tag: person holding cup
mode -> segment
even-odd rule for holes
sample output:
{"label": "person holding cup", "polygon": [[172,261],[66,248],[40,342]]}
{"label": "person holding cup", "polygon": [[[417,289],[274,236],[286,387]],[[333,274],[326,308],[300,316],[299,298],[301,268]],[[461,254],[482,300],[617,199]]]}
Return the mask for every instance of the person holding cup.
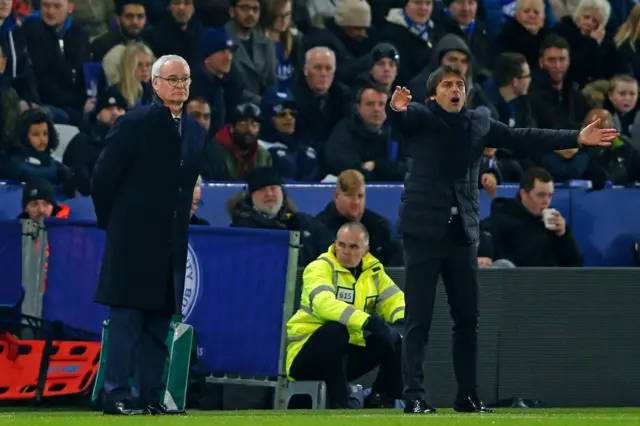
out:
{"label": "person holding cup", "polygon": [[562,215],[557,209],[550,207],[554,191],[554,184],[551,174],[542,168],[533,167],[523,173],[517,198],[497,198],[493,201],[491,209],[492,236],[495,258],[507,259],[519,267],[577,267],[583,265],[582,254]]}

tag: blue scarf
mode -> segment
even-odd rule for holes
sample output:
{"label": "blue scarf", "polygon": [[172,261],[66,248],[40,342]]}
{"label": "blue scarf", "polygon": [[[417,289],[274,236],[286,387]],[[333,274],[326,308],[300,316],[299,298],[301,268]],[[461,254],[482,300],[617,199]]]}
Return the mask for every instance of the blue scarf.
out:
{"label": "blue scarf", "polygon": [[[14,13],[11,13],[4,21],[0,27],[0,37],[6,37],[17,25],[17,19]],[[6,52],[4,53],[7,55],[10,53]]]}
{"label": "blue scarf", "polygon": [[[71,26],[72,24],[72,19],[69,15],[65,20],[65,22],[61,30],[56,32],[58,36],[59,39],[62,39]],[[39,11],[37,11],[27,18],[28,19],[41,19],[41,15]]]}
{"label": "blue scarf", "polygon": [[[473,20],[470,24],[466,25],[467,26],[459,25],[459,26],[466,36],[468,38],[470,38],[475,28],[475,20]],[[455,21],[455,20],[452,16],[450,11],[447,7],[444,11],[445,14],[450,17]]]}
{"label": "blue scarf", "polygon": [[428,20],[425,24],[418,24],[409,19],[403,9],[402,14],[406,24],[409,31],[421,38],[431,46],[431,43],[429,39],[429,32],[433,27],[434,25],[432,20]]}

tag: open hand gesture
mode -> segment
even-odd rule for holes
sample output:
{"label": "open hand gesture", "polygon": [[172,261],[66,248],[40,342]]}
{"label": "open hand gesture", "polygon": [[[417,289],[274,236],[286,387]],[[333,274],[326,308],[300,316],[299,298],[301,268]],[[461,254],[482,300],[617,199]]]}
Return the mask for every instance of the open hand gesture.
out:
{"label": "open hand gesture", "polygon": [[406,111],[409,104],[412,98],[409,90],[405,87],[397,86],[392,96],[391,101],[391,105],[394,110],[402,112]]}
{"label": "open hand gesture", "polygon": [[611,146],[611,141],[619,136],[619,132],[615,129],[601,129],[596,126],[601,122],[599,118],[582,129],[578,137],[579,143],[585,146]]}

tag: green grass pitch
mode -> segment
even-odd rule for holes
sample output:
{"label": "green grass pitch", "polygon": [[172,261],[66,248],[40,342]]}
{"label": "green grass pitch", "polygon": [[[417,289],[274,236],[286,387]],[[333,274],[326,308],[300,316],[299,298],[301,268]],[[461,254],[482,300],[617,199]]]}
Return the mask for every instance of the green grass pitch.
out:
{"label": "green grass pitch", "polygon": [[120,417],[104,416],[100,413],[83,411],[44,410],[40,409],[29,410],[22,409],[0,408],[0,425],[5,426],[86,426],[134,425],[139,426],[155,425],[188,426],[357,426],[432,426],[537,426],[541,425],[574,426],[596,425],[600,426],[627,425],[640,425],[640,408],[557,409],[500,410],[493,414],[457,414],[450,410],[444,409],[437,415],[405,415],[399,410],[313,411],[309,410],[297,411],[194,411],[185,417],[168,416]]}

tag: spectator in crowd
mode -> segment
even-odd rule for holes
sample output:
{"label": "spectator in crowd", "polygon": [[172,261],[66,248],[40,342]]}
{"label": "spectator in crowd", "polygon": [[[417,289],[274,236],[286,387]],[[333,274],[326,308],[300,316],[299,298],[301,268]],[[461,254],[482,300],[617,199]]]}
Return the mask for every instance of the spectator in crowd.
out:
{"label": "spectator in crowd", "polygon": [[272,166],[271,156],[268,151],[261,147],[258,142],[258,137],[261,125],[261,110],[257,105],[249,103],[245,103],[238,106],[234,112],[235,116],[233,124],[229,124],[222,128],[215,136],[217,141],[221,144],[225,151],[226,165],[232,180],[244,180],[251,169],[261,166]]}
{"label": "spectator in crowd", "polygon": [[107,134],[120,116],[124,115],[128,108],[128,103],[118,89],[112,86],[100,93],[94,110],[90,116],[87,132],[80,132],[69,141],[63,152],[57,151],[63,160],[63,163],[74,170],[78,173],[88,178],[91,174],[100,154],[106,145],[106,138]]}
{"label": "spectator in crowd", "polygon": [[192,78],[193,82],[191,92],[195,96],[206,99],[211,109],[211,118],[210,133],[214,134],[226,124],[230,122],[232,114],[236,106],[243,102],[241,80],[238,70],[234,65],[234,52],[236,47],[223,28],[215,29],[208,28],[204,30],[201,42],[202,54],[202,61],[192,69]]}
{"label": "spectator in crowd", "polygon": [[286,89],[279,89],[274,86],[267,90],[262,99],[262,125],[260,131],[260,146],[268,151],[271,155],[273,164],[283,178],[295,181],[312,181],[318,179],[318,160],[315,150],[296,137],[295,132],[296,128],[297,106],[292,93]]}
{"label": "spectator in crowd", "polygon": [[144,36],[156,57],[160,57],[164,55],[174,54],[185,58],[193,69],[199,65],[201,57],[199,50],[203,29],[201,21],[195,15],[195,8],[193,0],[169,0],[168,5],[169,14],[164,17],[160,22],[155,22],[151,20],[154,24]]}
{"label": "spectator in crowd", "polygon": [[370,69],[357,77],[355,84],[357,89],[355,93],[359,93],[359,90],[365,87],[370,87],[374,85],[384,86],[387,92],[390,96],[394,87],[393,84],[397,77],[400,58],[398,51],[394,46],[388,43],[379,43],[373,47],[370,53]]}
{"label": "spectator in crowd", "polygon": [[215,138],[215,133],[211,132],[211,108],[206,99],[198,97],[193,97],[186,103],[186,113],[195,118],[197,122],[207,130],[207,140],[202,154],[201,173],[201,178],[213,181],[231,181],[232,179],[227,167],[225,156],[225,151]]}
{"label": "spectator in crowd", "polygon": [[626,20],[618,29],[614,37],[614,43],[617,49],[620,61],[626,68],[626,72],[634,76],[637,81],[640,80],[640,55],[637,53],[640,52],[640,44],[638,28],[640,28],[640,4],[636,4]]}
{"label": "spectator in crowd", "polygon": [[409,81],[428,65],[431,59],[432,50],[439,40],[445,33],[441,25],[435,24],[432,18],[434,4],[433,0],[406,0],[403,8],[394,8],[389,11],[385,22],[376,32],[376,41],[383,42],[388,42],[394,45],[398,50],[402,59],[398,72],[397,85],[407,85]]}
{"label": "spectator in crowd", "polygon": [[554,185],[552,176],[542,168],[531,168],[524,173],[517,198],[513,199],[497,198],[492,202],[491,211],[492,235],[496,257],[507,259],[520,267],[575,267],[582,266],[582,254],[565,220],[559,212],[553,212],[549,220],[550,226],[546,226],[542,215],[544,210],[550,207],[554,191]]}
{"label": "spectator in crowd", "polygon": [[565,17],[554,27],[553,31],[564,38],[570,44],[570,54],[571,66],[568,72],[568,78],[582,87],[588,83],[599,78],[609,78],[620,68],[612,36],[605,30],[611,14],[611,4],[606,0],[581,0],[572,16]]}
{"label": "spectator in crowd", "polygon": [[114,0],[75,0],[75,8],[71,11],[73,19],[87,31],[92,39],[105,34],[111,29],[114,18]]}
{"label": "spectator in crowd", "polygon": [[144,0],[116,0],[116,9],[115,7],[117,27],[110,29],[107,33],[100,36],[93,40],[90,46],[90,56],[92,61],[101,62],[106,54],[117,45],[143,41],[142,34],[146,24],[147,19]]}
{"label": "spectator in crowd", "polygon": [[126,46],[122,54],[120,65],[119,78],[115,85],[127,102],[128,108],[132,108],[142,105],[147,105],[153,101],[153,91],[151,85],[151,67],[155,60],[153,53],[150,48],[143,43],[135,42]]}
{"label": "spectator in crowd", "polygon": [[[609,181],[616,185],[627,185],[632,182],[636,181],[640,181],[640,152],[637,147],[633,146],[630,138],[623,134],[612,141],[610,147],[590,147],[586,150],[590,158],[590,177],[592,181],[594,189],[602,189],[605,181]],[[587,125],[597,119],[601,121],[596,125],[601,128],[615,128],[614,118],[609,111],[602,109],[593,109],[587,114],[584,124]]]}
{"label": "spectator in crowd", "polygon": [[53,187],[50,182],[37,178],[31,178],[24,184],[22,195],[22,207],[23,211],[18,215],[18,219],[29,219],[37,223],[42,223],[45,217],[68,218],[71,209],[67,206],[56,202]]}
{"label": "spectator in crowd", "polygon": [[[631,138],[634,131],[634,124],[640,116],[638,105],[638,82],[634,77],[627,75],[615,75],[610,82],[610,88],[607,94],[607,101],[605,105],[613,117],[615,127],[624,135]],[[640,129],[635,129],[637,133]]]}
{"label": "spectator in crowd", "polygon": [[478,4],[478,0],[444,0],[446,8],[435,17],[435,21],[443,26],[444,31],[450,34],[454,34],[464,39],[469,47],[473,61],[472,68],[476,79],[480,76],[489,76],[493,67],[494,59],[492,41],[488,34],[483,22],[477,19]]}
{"label": "spectator in crowd", "polygon": [[308,141],[320,156],[320,174],[324,176],[324,144],[329,137],[333,128],[339,120],[348,115],[351,110],[349,89],[341,83],[334,81],[336,61],[333,51],[325,47],[316,47],[306,51],[305,65],[304,69],[305,79],[300,81],[293,92],[297,103],[299,113],[297,126],[301,140]]}
{"label": "spectator in crowd", "polygon": [[464,40],[457,36],[452,34],[447,34],[442,37],[433,50],[430,61],[426,67],[416,76],[410,82],[408,88],[411,91],[413,99],[426,101],[427,97],[427,82],[430,74],[435,70],[442,65],[450,66],[458,69],[466,76],[467,88],[466,86],[467,106],[470,108],[477,108],[483,106],[488,109],[491,116],[496,116],[494,108],[481,86],[473,82],[473,73],[471,67],[472,58],[469,49]]}
{"label": "spectator in crowd", "polygon": [[273,42],[266,38],[257,25],[261,15],[261,4],[259,0],[230,0],[229,14],[231,19],[224,27],[236,46],[235,57],[237,68],[240,73],[244,98],[256,104],[260,104],[262,94],[267,88],[276,83],[276,56]]}
{"label": "spectator in crowd", "polygon": [[[53,158],[51,154],[58,146],[58,136],[48,112],[39,108],[24,111],[20,116],[16,131],[16,139],[15,143],[7,147],[6,157],[0,165],[0,176],[5,179],[15,180],[23,182],[35,177],[45,180],[55,185],[62,185],[65,195],[71,197],[75,195],[76,184],[72,173],[70,169]],[[85,187],[89,184],[85,182],[83,186]]]}
{"label": "spectator in crowd", "polygon": [[40,101],[24,34],[23,28],[19,25],[17,17],[12,11],[10,1],[2,1],[0,4],[0,47],[2,54],[4,65],[2,71],[2,76],[3,84],[9,83],[16,91],[20,99],[20,104],[23,111],[33,106]]}
{"label": "spectator in crowd", "polygon": [[506,52],[516,52],[521,53],[526,57],[530,68],[535,70],[539,65],[539,59],[541,46],[543,41],[550,33],[549,29],[544,28],[545,14],[545,8],[543,0],[518,0],[515,4],[516,9],[514,17],[507,20],[503,26],[501,31],[496,40],[496,48],[499,53]]}
{"label": "spectator in crowd", "polygon": [[124,44],[118,44],[109,50],[103,58],[101,63],[102,67],[102,74],[99,78],[97,91],[102,90],[103,86],[109,86],[117,83],[120,79],[122,56],[126,47]]}
{"label": "spectator in crowd", "polygon": [[401,334],[398,330],[404,322],[405,295],[384,271],[378,260],[369,251],[367,229],[360,223],[350,223],[342,226],[337,234],[334,244],[319,258],[305,268],[302,280],[302,295],[300,308],[287,323],[288,344],[286,365],[288,376],[294,380],[321,380],[327,385],[328,408],[343,409],[352,407],[349,403],[349,381],[366,374],[374,368],[380,366],[371,394],[365,402],[365,408],[394,408],[396,399],[401,398],[402,388]]}
{"label": "spectator in crowd", "polygon": [[588,110],[586,100],[579,89],[576,83],[567,78],[567,73],[570,66],[570,48],[566,40],[552,33],[543,43],[540,49],[540,56],[539,60],[540,68],[533,73],[533,78],[529,92],[534,120],[540,128],[555,129],[580,129],[584,118]]}
{"label": "spectator in crowd", "polygon": [[267,0],[264,4],[264,9],[260,15],[260,25],[267,37],[274,43],[276,59],[276,79],[279,86],[284,88],[291,89],[295,81],[302,73],[302,69],[304,65],[304,48],[302,36],[297,29],[292,26],[292,0]]}
{"label": "spectator in crowd", "polygon": [[506,259],[495,259],[493,243],[491,231],[491,218],[490,216],[480,221],[479,227],[479,235],[477,259],[479,268],[512,268],[516,266],[510,261]]}
{"label": "spectator in crowd", "polygon": [[[527,95],[531,81],[531,71],[524,55],[512,52],[506,52],[499,55],[494,70],[492,78],[487,80],[483,86],[490,100],[497,110],[498,115],[493,118],[512,128],[533,128],[537,127],[532,114],[531,104]],[[520,181],[523,171],[534,165],[532,159],[522,152],[517,152],[507,149],[499,149],[496,154],[503,177],[508,182],[516,182]]]}
{"label": "spectator in crowd", "polygon": [[7,72],[8,59],[5,55],[3,46],[0,42],[0,148],[13,140],[18,119],[21,112],[21,102],[18,94],[11,84],[13,80],[11,74]]}
{"label": "spectator in crowd", "polygon": [[366,0],[344,0],[337,3],[334,16],[324,19],[323,25],[317,28],[313,28],[304,35],[304,44],[306,50],[316,47],[323,46],[332,50],[336,57],[336,80],[344,82],[349,78],[360,73],[366,69],[366,58],[361,58],[370,52],[372,45],[366,31],[371,27],[371,9]]}
{"label": "spectator in crowd", "polygon": [[231,197],[227,202],[227,210],[230,217],[232,227],[270,229],[296,231],[300,232],[300,243],[301,247],[298,257],[299,266],[304,267],[326,251],[331,244],[332,238],[330,233],[323,224],[307,214],[297,211],[293,203],[283,190],[281,177],[273,167],[257,167],[249,172],[247,179],[248,193],[242,192]]}
{"label": "spectator in crowd", "polygon": [[201,218],[196,215],[197,209],[203,205],[202,196],[202,183],[203,185],[202,177],[198,177],[198,179],[195,186],[194,185],[192,208],[191,206],[189,225],[200,225],[209,226],[210,224],[206,219]]}
{"label": "spectator in crowd", "polygon": [[[365,177],[367,181],[397,182],[402,181],[407,170],[403,153],[399,153],[400,149],[398,142],[391,140],[391,126],[387,121],[386,108],[388,96],[386,88],[374,86],[362,89],[358,95],[356,110],[349,116],[340,121],[334,128],[332,133],[325,146],[325,158],[329,173],[337,176],[344,171],[350,169],[359,170]],[[392,146],[396,148],[394,154]]]}
{"label": "spectator in crowd", "polygon": [[[487,27],[488,34],[492,37],[497,37],[504,24],[516,16],[519,5],[517,0],[484,0],[479,3],[483,6],[481,9],[483,19]],[[544,27],[551,28],[556,22],[551,5],[550,0],[543,0],[543,13]]]}
{"label": "spectator in crowd", "polygon": [[32,62],[37,85],[43,104],[55,107],[52,111],[56,122],[60,121],[66,124],[81,125],[84,113],[93,110],[95,99],[87,99],[83,73],[83,65],[89,58],[89,36],[81,26],[74,22],[70,15],[75,5],[68,0],[42,0],[39,18],[35,15],[26,21],[23,25],[27,46]]}
{"label": "spectator in crowd", "polygon": [[392,234],[392,227],[388,220],[380,215],[366,208],[366,189],[364,176],[357,170],[345,170],[338,177],[334,194],[333,200],[327,204],[324,210],[315,217],[324,224],[331,233],[336,234],[343,224],[353,221],[361,222],[368,230],[370,237],[370,251],[383,265],[390,266],[396,263],[396,257],[398,253],[399,245]]}

